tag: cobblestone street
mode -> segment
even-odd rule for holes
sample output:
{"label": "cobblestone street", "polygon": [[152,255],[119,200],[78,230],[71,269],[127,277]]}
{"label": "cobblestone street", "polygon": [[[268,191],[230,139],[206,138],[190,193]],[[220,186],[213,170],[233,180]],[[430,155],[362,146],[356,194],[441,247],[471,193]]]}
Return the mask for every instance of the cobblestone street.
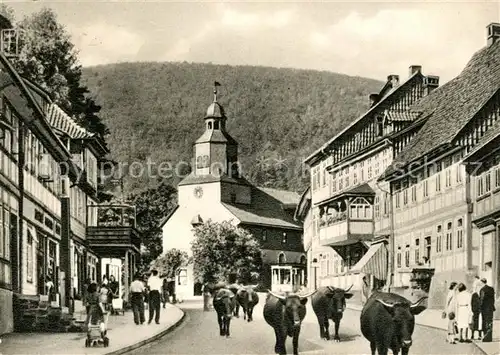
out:
{"label": "cobblestone street", "polygon": [[[234,319],[231,324],[231,338],[220,337],[215,312],[203,312],[201,304],[192,302],[181,304],[187,315],[184,324],[158,341],[139,349],[134,350],[133,354],[143,355],[150,354],[272,354],[274,347],[274,331],[265,322],[262,315],[262,302],[254,309],[254,322],[248,323],[241,318]],[[303,324],[299,342],[300,354],[370,354],[369,343],[360,335],[359,324],[359,311],[347,309],[340,329],[341,343],[319,340],[319,330],[314,314],[309,310]],[[445,342],[444,331],[416,325],[410,354],[482,354],[482,352],[472,344],[463,344],[451,345]],[[287,338],[287,353],[292,354],[291,338]],[[332,325],[329,332],[333,332]]]}

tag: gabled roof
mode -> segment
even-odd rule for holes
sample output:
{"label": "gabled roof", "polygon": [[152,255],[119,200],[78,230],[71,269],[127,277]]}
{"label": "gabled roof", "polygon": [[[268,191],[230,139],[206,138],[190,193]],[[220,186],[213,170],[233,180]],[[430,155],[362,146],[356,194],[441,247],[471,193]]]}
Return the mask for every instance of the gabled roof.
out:
{"label": "gabled roof", "polygon": [[343,191],[325,200],[321,201],[315,203],[315,205],[322,205],[328,202],[335,201],[342,197],[350,196],[357,197],[372,197],[375,195],[375,191],[372,189],[368,183],[363,183],[363,184],[355,186],[349,189]]}
{"label": "gabled roof", "polygon": [[294,215],[294,220],[299,221],[301,221],[305,219],[305,217],[309,211],[311,206],[311,202],[312,198],[311,193],[311,188],[309,185],[308,188],[304,191],[296,208]]}
{"label": "gabled roof", "polygon": [[68,115],[60,108],[57,105],[52,103],[49,106],[46,113],[47,119],[53,128],[67,134],[70,138],[75,139],[81,139],[90,138],[95,136],[79,125]]}
{"label": "gabled roof", "polygon": [[[407,86],[414,78],[418,76],[422,76],[420,69],[412,75],[404,82],[397,86],[392,88],[374,105],[367,111],[341,131],[332,138],[320,148],[318,149],[305,159],[306,163],[312,160],[316,156],[326,150],[336,140],[365,118],[374,112],[382,106],[392,95],[398,91],[403,87]],[[388,83],[386,83],[380,92],[387,90]]]}
{"label": "gabled roof", "polygon": [[392,165],[387,168],[381,178],[386,177],[394,172],[396,167],[402,167],[444,145],[452,144],[454,140],[467,124],[500,89],[500,41],[497,42],[476,52],[463,70],[458,76],[420,100],[410,110],[420,112],[423,117],[428,117],[427,121],[420,131],[396,158]]}
{"label": "gabled roof", "polygon": [[[283,200],[287,201],[291,196],[290,192],[281,190],[252,187],[251,205],[224,202],[222,203],[235,217],[239,219],[241,224],[247,224],[289,229],[301,230],[303,228],[293,220],[293,217],[282,208]],[[298,202],[299,196],[295,194],[297,198],[296,202]]]}
{"label": "gabled roof", "polygon": [[[465,161],[469,160],[472,158],[477,156],[479,160],[485,155],[484,152],[481,152],[487,146],[498,138],[500,138],[500,120],[497,120],[489,130],[485,134],[471,151],[462,159]],[[483,153],[479,155],[478,153]]]}

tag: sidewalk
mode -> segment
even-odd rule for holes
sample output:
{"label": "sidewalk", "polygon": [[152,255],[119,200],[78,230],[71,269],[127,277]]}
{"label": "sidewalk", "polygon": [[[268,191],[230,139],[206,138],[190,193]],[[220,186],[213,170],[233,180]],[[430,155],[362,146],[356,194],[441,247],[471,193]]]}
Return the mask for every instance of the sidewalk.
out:
{"label": "sidewalk", "polygon": [[[441,315],[443,311],[434,309],[427,309],[415,317],[416,324],[423,326],[439,329],[447,332],[447,319],[442,319]],[[500,320],[495,320],[493,327],[494,330],[493,335],[493,342],[489,343],[484,343],[480,341],[474,341],[475,345],[480,349],[487,355],[496,355],[500,354]],[[361,311],[363,307],[359,304],[347,303],[347,307],[354,310]]]}
{"label": "sidewalk", "polygon": [[[172,304],[167,304],[165,309],[161,308],[160,324],[158,325],[153,322],[149,325],[146,323],[142,325],[134,325],[132,311],[128,311],[123,315],[114,315],[109,317],[108,328],[108,336],[110,340],[110,344],[108,348],[101,347],[89,348],[85,348],[85,343],[86,333],[13,333],[7,334],[1,337],[0,349],[0,355],[13,354],[97,354],[117,355],[132,350],[149,342],[153,341],[167,333],[180,323],[184,316],[184,312]],[[146,310],[146,321],[148,318],[148,310]]]}

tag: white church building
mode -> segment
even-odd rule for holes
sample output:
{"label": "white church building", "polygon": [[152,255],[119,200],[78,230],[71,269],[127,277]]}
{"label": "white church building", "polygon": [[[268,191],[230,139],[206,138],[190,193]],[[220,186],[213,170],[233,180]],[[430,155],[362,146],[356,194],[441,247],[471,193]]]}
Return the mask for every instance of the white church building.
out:
{"label": "white church building", "polygon": [[[192,227],[210,219],[216,222],[229,221],[249,231],[260,242],[262,250],[263,268],[259,285],[261,289],[285,290],[305,284],[306,278],[306,256],[303,249],[301,225],[294,221],[293,215],[300,198],[297,193],[289,191],[255,187],[241,176],[238,167],[238,144],[229,134],[226,129],[227,118],[223,108],[217,101],[217,92],[215,89],[213,103],[208,107],[205,117],[205,131],[194,145],[194,166],[191,173],[178,184],[178,204],[170,214],[164,218],[160,225],[163,235],[163,252],[174,248],[186,251],[191,256],[191,242],[194,236]],[[179,271],[176,277],[176,293],[182,298],[188,298],[200,294],[201,285],[195,281],[192,264]]]}

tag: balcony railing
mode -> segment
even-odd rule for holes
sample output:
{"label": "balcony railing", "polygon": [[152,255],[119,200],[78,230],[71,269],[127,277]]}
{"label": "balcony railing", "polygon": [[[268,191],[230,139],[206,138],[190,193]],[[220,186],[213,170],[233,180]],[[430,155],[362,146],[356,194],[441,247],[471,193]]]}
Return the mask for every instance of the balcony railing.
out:
{"label": "balcony railing", "polygon": [[89,225],[91,227],[129,227],[136,228],[136,210],[134,206],[123,204],[117,205],[109,204],[107,205],[100,205],[88,206],[88,211],[90,216],[96,214],[97,218],[90,218]]}
{"label": "balcony railing", "polygon": [[345,221],[347,218],[347,212],[341,212],[339,213],[334,215],[328,216],[325,218],[321,219],[319,223],[322,228],[330,226],[339,222]]}

